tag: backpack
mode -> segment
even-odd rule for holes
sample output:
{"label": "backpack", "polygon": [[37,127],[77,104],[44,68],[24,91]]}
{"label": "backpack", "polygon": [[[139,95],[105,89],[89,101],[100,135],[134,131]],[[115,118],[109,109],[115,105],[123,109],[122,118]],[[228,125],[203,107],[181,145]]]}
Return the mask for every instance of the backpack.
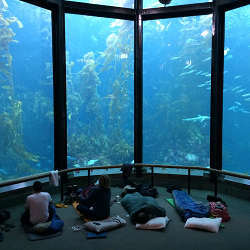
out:
{"label": "backpack", "polygon": [[137,188],[139,193],[144,196],[150,196],[154,198],[156,198],[158,196],[158,192],[157,189],[147,184],[141,184],[141,186],[140,184],[138,188]]}
{"label": "backpack", "polygon": [[219,202],[209,202],[210,208],[210,214],[214,217],[220,217],[222,218],[222,222],[226,222],[230,220],[230,218],[229,214],[227,210],[227,208],[223,203]]}

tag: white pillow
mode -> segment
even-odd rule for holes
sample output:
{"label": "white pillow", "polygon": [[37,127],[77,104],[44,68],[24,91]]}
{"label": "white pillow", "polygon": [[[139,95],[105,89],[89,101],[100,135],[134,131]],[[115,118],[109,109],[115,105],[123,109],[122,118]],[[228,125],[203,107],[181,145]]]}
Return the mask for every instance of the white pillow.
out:
{"label": "white pillow", "polygon": [[200,229],[208,231],[217,233],[219,230],[220,225],[222,220],[222,218],[213,218],[215,219],[207,218],[197,218],[193,217],[188,219],[187,219],[186,223],[184,227],[185,228],[193,228]]}
{"label": "white pillow", "polygon": [[98,233],[111,230],[122,226],[126,224],[126,220],[117,215],[118,216],[115,216],[108,218],[104,220],[96,221],[91,221],[84,224],[85,229],[90,231]]}
{"label": "white pillow", "polygon": [[136,229],[151,229],[149,230],[157,229],[161,229],[165,228],[169,221],[169,219],[166,215],[166,217],[157,217],[150,220],[147,223],[143,224],[136,224]]}

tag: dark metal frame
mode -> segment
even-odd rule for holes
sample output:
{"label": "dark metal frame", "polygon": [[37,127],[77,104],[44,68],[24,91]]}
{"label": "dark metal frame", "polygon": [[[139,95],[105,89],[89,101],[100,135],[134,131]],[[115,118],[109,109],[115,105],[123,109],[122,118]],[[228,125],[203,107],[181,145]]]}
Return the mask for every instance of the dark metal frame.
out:
{"label": "dark metal frame", "polygon": [[[143,32],[142,9],[142,0],[135,0],[135,6],[136,18],[134,22],[134,163],[143,163]],[[142,176],[142,168],[136,168],[136,176]]]}
{"label": "dark metal frame", "polygon": [[[250,4],[248,0],[214,0],[213,3],[203,3],[168,7],[149,9],[143,9],[142,0],[135,0],[135,8],[133,9],[91,4],[68,1],[56,0],[20,0],[52,11],[52,29],[54,89],[54,125],[55,161],[54,163],[55,169],[67,169],[67,137],[66,92],[66,72],[65,49],[65,13],[78,14],[121,19],[134,21],[134,155],[135,163],[143,163],[143,59],[143,21],[166,18],[193,16],[213,13],[212,59],[211,66],[212,70],[211,85],[211,111],[210,128],[211,132],[210,139],[210,167],[216,169],[222,169],[222,128],[223,106],[223,78],[224,54],[225,12],[240,7]],[[215,188],[217,193],[217,179],[216,175],[212,177],[215,182]],[[137,176],[142,174],[141,170],[137,170]]]}
{"label": "dark metal frame", "polygon": [[[223,87],[224,65],[224,45],[225,23],[225,13],[219,6],[215,5],[213,14],[212,33],[212,53],[211,76],[211,106],[210,133],[210,167],[221,170],[222,168],[222,142],[223,110]],[[213,177],[216,178],[216,176]]]}

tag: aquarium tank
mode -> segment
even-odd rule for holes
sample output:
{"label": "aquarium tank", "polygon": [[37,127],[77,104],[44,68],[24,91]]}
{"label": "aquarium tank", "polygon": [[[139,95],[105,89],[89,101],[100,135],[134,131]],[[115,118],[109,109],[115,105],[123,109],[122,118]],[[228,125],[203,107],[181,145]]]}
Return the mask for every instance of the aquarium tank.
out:
{"label": "aquarium tank", "polygon": [[[135,84],[134,77],[135,51],[134,44],[136,27],[134,21],[115,18],[65,13],[66,94],[67,146],[67,168],[117,165],[127,163],[134,163],[134,144]],[[178,17],[143,21],[142,68],[143,82],[143,128],[142,132],[143,138],[143,163],[165,165],[210,167],[210,132],[211,78],[213,19],[212,13],[196,16]],[[54,116],[52,15],[51,11],[19,0],[0,0],[0,172],[0,182],[54,170]],[[250,124],[250,66],[248,58],[250,54],[250,5],[227,11],[225,17],[224,72],[223,97],[223,126],[222,169],[240,173],[250,174],[250,136],[248,124]],[[133,9],[135,5],[133,0],[77,0],[78,3],[105,5],[112,10],[113,6]],[[213,1],[191,0],[172,0],[169,6],[203,3]],[[142,5],[144,9],[164,7],[158,0],[145,0]],[[185,171],[169,170],[158,168],[155,172],[185,174]],[[91,174],[116,173],[121,170],[95,170]]]}

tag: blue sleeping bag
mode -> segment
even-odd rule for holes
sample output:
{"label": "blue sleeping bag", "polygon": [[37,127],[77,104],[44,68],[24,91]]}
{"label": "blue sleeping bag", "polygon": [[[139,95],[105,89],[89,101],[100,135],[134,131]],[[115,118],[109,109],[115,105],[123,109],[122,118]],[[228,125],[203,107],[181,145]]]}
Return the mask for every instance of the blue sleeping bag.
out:
{"label": "blue sleeping bag", "polygon": [[185,191],[173,190],[172,194],[174,199],[175,204],[177,211],[185,222],[188,218],[195,217],[201,218],[204,217],[209,217],[209,210],[210,212],[209,204],[207,205],[205,205],[200,202],[194,201]]}
{"label": "blue sleeping bag", "polygon": [[64,223],[56,213],[55,213],[52,218],[51,223],[48,229],[48,233],[51,234],[52,234],[62,231],[64,224]]}

